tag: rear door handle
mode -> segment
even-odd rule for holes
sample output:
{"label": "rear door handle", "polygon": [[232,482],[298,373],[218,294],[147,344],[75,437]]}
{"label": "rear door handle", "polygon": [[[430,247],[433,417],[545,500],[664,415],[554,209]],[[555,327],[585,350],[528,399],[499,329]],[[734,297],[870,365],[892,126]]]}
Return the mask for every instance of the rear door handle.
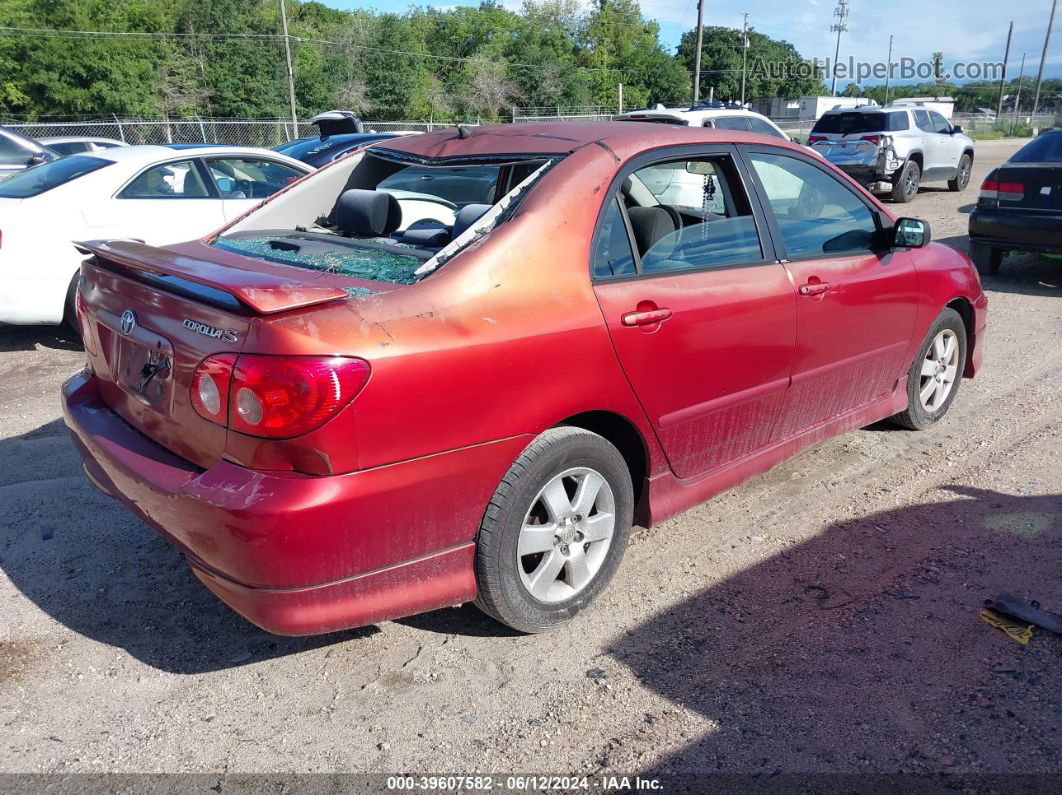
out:
{"label": "rear door handle", "polygon": [[668,308],[653,309],[655,310],[628,312],[621,317],[621,324],[629,327],[650,325],[662,322],[672,316],[672,311]]}
{"label": "rear door handle", "polygon": [[809,296],[819,295],[828,291],[830,287],[829,283],[823,282],[819,282],[817,283],[809,283],[802,285],[799,289],[800,295]]}

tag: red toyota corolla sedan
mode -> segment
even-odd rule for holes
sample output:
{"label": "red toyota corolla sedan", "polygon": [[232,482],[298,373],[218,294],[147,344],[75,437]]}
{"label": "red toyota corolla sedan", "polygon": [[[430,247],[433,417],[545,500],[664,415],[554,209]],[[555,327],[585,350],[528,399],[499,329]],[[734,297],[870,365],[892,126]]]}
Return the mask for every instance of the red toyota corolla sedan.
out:
{"label": "red toyota corolla sedan", "polygon": [[926,224],[893,215],[839,171],[797,146],[750,134],[629,122],[464,128],[395,139],[355,153],[290,186],[216,235],[164,250],[126,241],[89,242],[76,302],[89,363],[64,385],[65,416],[90,478],[181,549],[204,584],[247,619],[277,634],[321,633],[475,600],[486,612],[520,631],[541,631],[570,619],[601,593],[617,570],[633,523],[648,526],[755,475],[824,438],[886,418],[916,431],[938,422],[980,364],[987,303],[970,260],[950,247],[930,243]]}

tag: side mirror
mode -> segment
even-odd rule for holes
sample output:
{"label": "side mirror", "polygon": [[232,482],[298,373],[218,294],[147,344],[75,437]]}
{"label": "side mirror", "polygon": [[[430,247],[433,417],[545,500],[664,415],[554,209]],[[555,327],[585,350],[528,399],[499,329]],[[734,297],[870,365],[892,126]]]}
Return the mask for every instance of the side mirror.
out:
{"label": "side mirror", "polygon": [[895,224],[893,236],[893,248],[920,248],[929,244],[931,240],[931,231],[928,223],[919,219],[909,218],[900,218]]}
{"label": "side mirror", "polygon": [[963,130],[962,126],[956,125],[951,128],[951,134],[955,135],[956,134],[962,134]]}
{"label": "side mirror", "polygon": [[51,159],[42,153],[36,153],[29,158],[26,166],[31,167],[39,165],[49,161]]}

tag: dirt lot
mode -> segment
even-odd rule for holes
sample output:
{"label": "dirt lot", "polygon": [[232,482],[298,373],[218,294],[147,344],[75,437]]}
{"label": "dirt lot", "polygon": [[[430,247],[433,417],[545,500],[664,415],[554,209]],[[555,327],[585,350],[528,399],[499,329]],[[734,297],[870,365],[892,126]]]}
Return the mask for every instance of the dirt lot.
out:
{"label": "dirt lot", "polygon": [[[966,382],[946,422],[921,435],[876,426],[836,438],[740,488],[635,537],[616,581],[597,606],[569,627],[545,636],[514,637],[468,606],[317,639],[283,639],[258,631],[217,602],[191,575],[179,554],[86,482],[59,419],[57,387],[83,358],[74,344],[46,329],[0,329],[0,769],[6,771],[391,771],[658,772],[665,771],[1062,773],[1062,639],[1041,632],[1024,648],[978,619],[980,600],[1006,590],[1062,611],[1062,263],[1025,256],[1007,263],[998,278],[989,279],[990,329],[983,376]],[[961,195],[929,188],[905,211],[931,220],[936,238],[964,248],[966,216],[983,176],[1016,148],[1006,142],[980,144],[971,188]]]}

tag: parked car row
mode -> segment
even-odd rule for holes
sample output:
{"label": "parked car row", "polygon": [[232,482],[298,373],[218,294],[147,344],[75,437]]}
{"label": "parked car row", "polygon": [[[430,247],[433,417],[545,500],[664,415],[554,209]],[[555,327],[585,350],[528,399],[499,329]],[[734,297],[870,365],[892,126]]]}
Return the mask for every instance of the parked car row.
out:
{"label": "parked car row", "polygon": [[[617,573],[633,523],[649,526],[773,466],[826,437],[883,419],[917,431],[939,422],[981,362],[988,302],[967,256],[934,242],[924,221],[898,217],[823,158],[776,135],[690,125],[619,122],[457,128],[378,141],[276,191],[250,213],[226,203],[252,200],[251,172],[268,173],[266,193],[306,165],[221,149],[171,151],[157,163],[132,168],[132,148],[64,158],[87,171],[72,182],[69,213],[107,213],[106,202],[147,201],[149,215],[169,220],[180,203],[213,200],[226,221],[218,232],[162,248],[127,239],[90,240],[72,298],[88,364],[63,386],[64,414],[89,478],[184,552],[195,575],[216,595],[254,623],[279,634],[322,633],[470,601],[517,631],[539,632],[569,621],[598,597]],[[12,179],[30,193],[46,165]]]}

